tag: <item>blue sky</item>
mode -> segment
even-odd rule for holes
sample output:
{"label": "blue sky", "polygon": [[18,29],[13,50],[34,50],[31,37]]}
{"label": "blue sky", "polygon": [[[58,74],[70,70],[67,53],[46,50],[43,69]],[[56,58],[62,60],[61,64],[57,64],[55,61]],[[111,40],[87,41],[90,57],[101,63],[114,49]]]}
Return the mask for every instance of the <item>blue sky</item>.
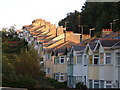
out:
{"label": "blue sky", "polygon": [[31,24],[32,21],[39,18],[44,19],[47,21],[51,22],[53,24],[57,24],[59,21],[60,20],[66,17],[66,14],[70,12],[74,12],[74,10],[82,11],[81,10],[81,9],[84,4],[86,0],[1,0],[0,3],[0,29],[4,27],[8,27],[8,28],[13,25],[15,24],[17,29],[21,29],[23,25],[27,25]]}

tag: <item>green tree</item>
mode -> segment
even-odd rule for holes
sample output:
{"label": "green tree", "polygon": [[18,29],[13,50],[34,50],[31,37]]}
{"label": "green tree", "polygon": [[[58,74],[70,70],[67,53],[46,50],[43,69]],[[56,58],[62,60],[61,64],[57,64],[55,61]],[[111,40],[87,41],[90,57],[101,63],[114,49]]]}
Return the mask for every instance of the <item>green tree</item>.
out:
{"label": "green tree", "polygon": [[[84,27],[84,32],[85,34],[89,34],[89,29],[91,28],[95,28],[94,35],[100,36],[101,32],[102,29],[105,28],[109,29],[110,28],[110,24],[111,22],[115,24],[113,24],[113,29],[114,27],[113,31],[119,31],[120,29],[120,2],[98,2],[100,3],[96,2],[85,2],[85,3],[81,10],[83,11],[80,12],[76,11],[72,13],[71,12],[67,14],[67,17],[66,17],[59,22],[60,27],[61,25],[65,26],[65,24],[63,23],[68,22],[70,23],[67,25],[68,29],[73,31],[74,32],[80,32],[81,30],[82,29],[78,27],[79,23],[81,25],[88,25]],[[113,20],[117,19],[119,19],[114,23]],[[79,20],[78,15],[80,15],[80,19]]]}
{"label": "green tree", "polygon": [[28,51],[27,49],[21,49],[20,54],[16,56],[16,60],[15,63],[14,63],[17,75],[22,74],[22,75],[26,75],[27,74],[36,79],[37,79],[41,76],[44,76],[44,74],[42,70],[41,69],[40,63],[40,59],[38,55],[36,50],[33,49],[35,48],[29,47]]}

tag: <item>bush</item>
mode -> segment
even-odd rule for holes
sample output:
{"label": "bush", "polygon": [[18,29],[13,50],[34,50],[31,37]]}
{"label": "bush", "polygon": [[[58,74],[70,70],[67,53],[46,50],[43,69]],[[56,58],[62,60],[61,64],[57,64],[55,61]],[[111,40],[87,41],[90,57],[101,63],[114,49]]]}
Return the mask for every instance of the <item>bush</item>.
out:
{"label": "bush", "polygon": [[58,82],[57,80],[51,78],[47,78],[47,79],[54,88],[67,88],[67,87],[66,83],[62,82]]}
{"label": "bush", "polygon": [[87,88],[86,85],[85,86],[83,82],[80,82],[76,84],[76,88],[86,89]]}
{"label": "bush", "polygon": [[27,75],[21,75],[17,77],[16,83],[16,87],[25,88],[33,88],[36,83],[36,80],[31,77]]}

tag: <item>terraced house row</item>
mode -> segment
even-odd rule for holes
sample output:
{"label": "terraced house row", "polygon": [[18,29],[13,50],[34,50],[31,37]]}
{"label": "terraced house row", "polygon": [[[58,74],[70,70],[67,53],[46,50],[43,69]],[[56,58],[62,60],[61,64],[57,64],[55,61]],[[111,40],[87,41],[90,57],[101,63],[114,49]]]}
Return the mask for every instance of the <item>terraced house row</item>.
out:
{"label": "terraced house row", "polygon": [[42,56],[44,65],[44,70],[46,73],[46,77],[53,78],[59,81],[59,82],[63,82],[67,81],[67,85],[70,87],[75,88],[75,87],[78,82],[82,82],[89,88],[119,88],[120,86],[120,31],[116,32],[114,32],[110,29],[103,29],[101,38],[93,37],[92,37],[88,34],[73,33],[72,31],[66,31],[66,29],[60,26],[56,27],[56,25],[50,24],[51,23],[41,19],[37,19],[33,21],[31,25],[27,25],[23,26],[22,30],[19,30],[18,33],[19,38],[24,38],[28,43],[29,44],[33,45],[38,52],[38,54]]}

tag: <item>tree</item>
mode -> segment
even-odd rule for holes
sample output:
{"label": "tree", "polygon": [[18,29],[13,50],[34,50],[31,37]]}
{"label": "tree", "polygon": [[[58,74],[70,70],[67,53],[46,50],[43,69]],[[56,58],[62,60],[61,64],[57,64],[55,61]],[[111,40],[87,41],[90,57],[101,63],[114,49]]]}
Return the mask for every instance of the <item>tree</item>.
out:
{"label": "tree", "polygon": [[[101,36],[100,33],[103,28],[109,29],[110,27],[110,22],[114,23],[113,22],[113,20],[118,19],[113,25],[114,30],[112,31],[116,31],[120,30],[120,23],[119,25],[120,21],[120,2],[98,2],[100,3],[96,2],[85,2],[85,3],[81,10],[83,11],[80,12],[76,11],[72,13],[71,12],[67,14],[67,17],[66,17],[59,22],[60,27],[61,25],[65,26],[65,24],[63,23],[68,22],[70,23],[68,24],[67,25],[68,30],[73,30],[71,31],[79,33],[81,30],[82,29],[78,27],[79,23],[81,25],[89,25],[85,27],[84,28],[84,32],[85,34],[89,34],[89,29],[91,28],[95,28],[94,35]],[[78,15],[80,15],[80,19],[79,20]]]}
{"label": "tree", "polygon": [[[39,63],[38,59],[37,54],[34,50],[29,48],[29,50],[28,52],[25,48],[27,47],[25,47],[27,43],[26,44],[24,40],[21,41],[21,40],[17,38],[19,37],[13,37],[13,35],[16,35],[14,31],[14,30],[13,26],[12,29],[7,30],[6,28],[2,28],[4,29],[0,32],[3,33],[2,38],[3,36],[2,45],[2,86],[7,87],[33,87],[35,83],[36,85],[36,80],[35,80],[38,76],[39,75],[43,75],[38,73],[41,73],[39,72],[40,70]],[[19,43],[8,43],[10,42],[21,42]],[[25,69],[27,72],[27,70],[30,72],[25,73]],[[21,52],[20,51],[19,53],[20,49],[22,49]],[[21,71],[23,72],[18,72]],[[23,58],[22,56],[23,54]],[[24,57],[25,56],[27,57]],[[23,67],[25,68],[22,68]]]}
{"label": "tree", "polygon": [[25,74],[29,75],[34,78],[37,79],[41,76],[44,76],[44,74],[42,70],[41,69],[40,63],[40,59],[38,55],[36,50],[33,49],[35,48],[29,47],[28,51],[27,49],[23,49],[21,50],[19,55],[16,56],[16,60],[15,63],[14,63],[17,75],[22,74],[23,75],[27,75]]}

